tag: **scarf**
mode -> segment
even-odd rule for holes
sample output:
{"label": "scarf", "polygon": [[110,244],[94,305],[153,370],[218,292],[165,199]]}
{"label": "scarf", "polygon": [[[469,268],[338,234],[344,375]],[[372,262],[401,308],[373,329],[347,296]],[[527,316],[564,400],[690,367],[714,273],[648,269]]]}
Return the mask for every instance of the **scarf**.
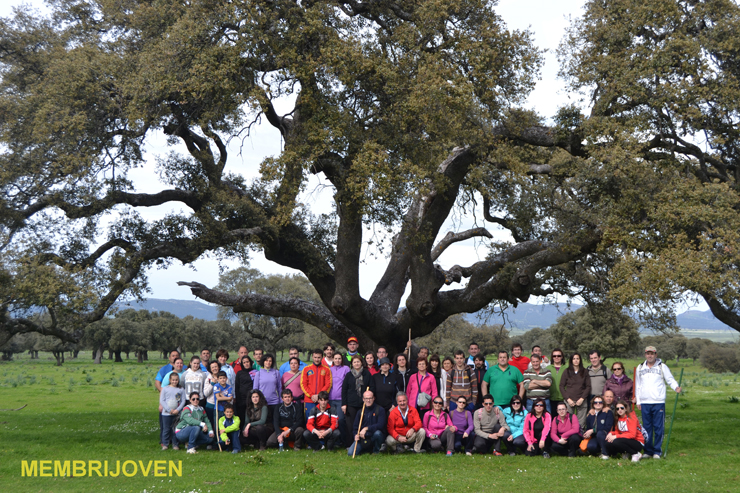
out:
{"label": "scarf", "polygon": [[355,390],[359,398],[362,399],[363,394],[362,393],[362,388],[364,383],[363,380],[362,370],[356,370],[353,368],[351,372],[355,379]]}

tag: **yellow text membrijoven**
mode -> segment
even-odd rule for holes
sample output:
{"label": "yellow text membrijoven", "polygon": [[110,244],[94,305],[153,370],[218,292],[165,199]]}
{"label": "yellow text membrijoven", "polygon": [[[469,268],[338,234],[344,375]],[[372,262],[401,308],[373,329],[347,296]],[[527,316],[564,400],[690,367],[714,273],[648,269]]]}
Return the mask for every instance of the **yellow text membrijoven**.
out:
{"label": "yellow text membrijoven", "polygon": [[159,477],[182,476],[182,461],[148,460],[150,461],[118,460],[114,462],[94,460],[37,460],[27,461],[23,460],[21,466],[21,477],[82,477],[95,475],[101,477],[132,477],[138,475]]}

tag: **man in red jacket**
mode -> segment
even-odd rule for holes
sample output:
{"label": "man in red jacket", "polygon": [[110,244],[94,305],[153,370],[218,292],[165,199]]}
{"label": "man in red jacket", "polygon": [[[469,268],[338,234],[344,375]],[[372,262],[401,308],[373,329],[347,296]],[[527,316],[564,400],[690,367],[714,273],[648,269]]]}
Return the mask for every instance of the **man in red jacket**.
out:
{"label": "man in red jacket", "polygon": [[406,394],[399,392],[396,397],[397,405],[389,414],[387,425],[388,435],[386,439],[386,443],[389,448],[396,447],[396,453],[403,453],[409,444],[413,443],[413,449],[415,453],[425,453],[422,447],[426,434],[417,410],[408,406],[408,399]]}
{"label": "man in red jacket", "polygon": [[[313,408],[309,415],[303,435],[305,442],[311,447],[314,452],[325,449],[331,451],[339,441],[340,437],[340,432],[338,429],[338,419],[337,410],[335,406],[329,404],[329,394],[325,391],[321,391],[317,397],[318,405]],[[321,445],[320,440],[325,440],[325,446]]]}
{"label": "man in red jacket", "polygon": [[300,385],[304,393],[305,410],[307,418],[309,412],[314,408],[318,400],[318,394],[323,391],[329,392],[332,386],[332,375],[330,370],[323,362],[323,354],[322,350],[317,348],[313,350],[312,358],[313,364],[305,367],[302,372],[301,376]]}

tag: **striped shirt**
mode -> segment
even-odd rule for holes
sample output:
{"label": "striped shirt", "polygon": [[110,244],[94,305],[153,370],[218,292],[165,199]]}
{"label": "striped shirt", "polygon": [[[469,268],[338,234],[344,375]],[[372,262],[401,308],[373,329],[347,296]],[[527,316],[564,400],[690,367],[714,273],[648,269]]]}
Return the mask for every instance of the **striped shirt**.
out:
{"label": "striped shirt", "polygon": [[550,370],[546,369],[540,368],[539,373],[530,368],[523,373],[523,385],[526,391],[526,395],[527,399],[548,398],[550,397],[550,387],[530,389],[530,383],[533,381],[549,381],[551,385],[553,381]]}

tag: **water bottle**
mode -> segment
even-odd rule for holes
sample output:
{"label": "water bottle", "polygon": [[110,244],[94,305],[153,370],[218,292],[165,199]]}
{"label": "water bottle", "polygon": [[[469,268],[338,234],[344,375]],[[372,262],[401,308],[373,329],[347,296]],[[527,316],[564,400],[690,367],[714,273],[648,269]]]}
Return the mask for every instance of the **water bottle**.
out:
{"label": "water bottle", "polygon": [[284,443],[280,443],[279,446],[279,453],[284,452]]}

